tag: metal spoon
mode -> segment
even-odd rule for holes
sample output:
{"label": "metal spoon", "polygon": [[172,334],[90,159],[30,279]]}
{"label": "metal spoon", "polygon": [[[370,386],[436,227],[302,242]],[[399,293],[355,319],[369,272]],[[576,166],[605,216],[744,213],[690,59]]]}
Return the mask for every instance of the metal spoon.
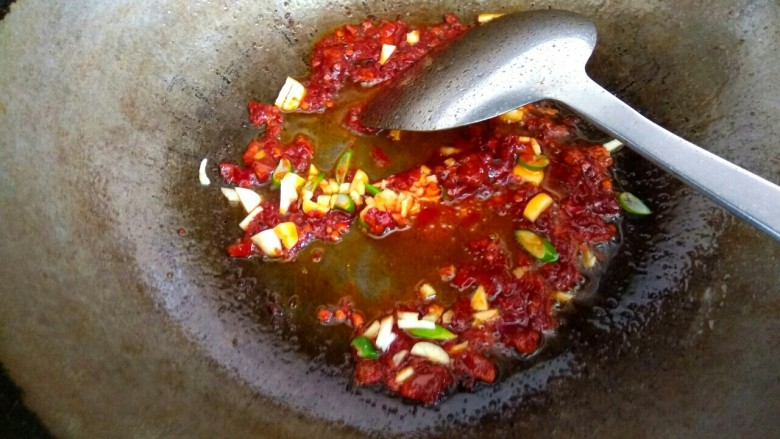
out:
{"label": "metal spoon", "polygon": [[374,99],[362,112],[361,119],[364,124],[381,128],[420,131],[433,131],[470,124],[493,117],[528,103],[548,98],[562,102],[651,161],[774,238],[780,241],[780,187],[761,178],[673,134],[650,121],[592,81],[585,72],[585,65],[596,44],[596,27],[588,18],[570,11],[540,10],[505,15],[472,30],[440,52],[422,61]]}

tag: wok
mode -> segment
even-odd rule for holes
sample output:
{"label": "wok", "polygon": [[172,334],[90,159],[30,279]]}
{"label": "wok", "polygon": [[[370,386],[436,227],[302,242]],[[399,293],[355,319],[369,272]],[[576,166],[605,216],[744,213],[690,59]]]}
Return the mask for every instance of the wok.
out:
{"label": "wok", "polygon": [[[601,40],[588,69],[593,77],[659,124],[776,183],[780,181],[778,103],[780,8],[776,2],[645,1],[461,2],[322,2],[54,1],[20,0],[0,26],[0,358],[31,408],[58,437],[299,437],[384,435],[531,437],[778,437],[780,294],[780,247],[630,153],[621,152],[619,180],[657,207],[654,218],[624,225],[625,243],[601,284],[600,293],[586,299],[564,329],[564,345],[495,386],[457,395],[432,410],[406,404],[369,389],[352,389],[336,355],[313,355],[303,347],[315,339],[291,326],[304,317],[278,318],[296,291],[307,287],[303,279],[274,277],[275,269],[259,270],[256,262],[227,260],[223,247],[237,232],[217,188],[197,185],[197,165],[204,156],[214,161],[239,153],[255,132],[245,125],[247,99],[271,100],[286,76],[303,74],[308,49],[318,36],[336,24],[373,14],[437,20],[447,10],[469,21],[479,12],[551,7],[577,11],[595,19]],[[331,282],[366,278],[368,267],[344,263]],[[306,316],[304,304],[291,314]],[[334,260],[349,257],[333,249]]]}

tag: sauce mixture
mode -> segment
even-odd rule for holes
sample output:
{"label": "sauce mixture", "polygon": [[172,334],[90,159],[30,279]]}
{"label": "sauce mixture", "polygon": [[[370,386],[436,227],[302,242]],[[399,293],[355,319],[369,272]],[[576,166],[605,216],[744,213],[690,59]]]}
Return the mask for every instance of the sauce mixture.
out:
{"label": "sauce mixture", "polygon": [[[358,310],[350,300],[319,306],[315,316],[328,332],[332,325],[349,325],[354,331],[350,348],[355,365],[354,378],[358,385],[379,385],[412,400],[432,405],[449,392],[496,381],[496,363],[538,352],[545,333],[555,330],[557,305],[570,301],[586,281],[585,273],[602,264],[609,244],[615,242],[620,206],[610,178],[611,156],[605,147],[580,137],[580,121],[546,102],[528,105],[491,120],[443,133],[429,160],[375,180],[363,169],[390,166],[390,156],[377,145],[366,151],[366,139],[387,137],[396,148],[415,148],[415,134],[395,131],[380,133],[359,123],[359,114],[371,91],[361,92],[391,80],[428,53],[469,30],[451,13],[439,25],[413,26],[401,21],[370,20],[339,28],[316,44],[311,59],[311,72],[305,81],[288,80],[275,105],[249,102],[249,121],[263,130],[244,152],[241,165],[227,160],[219,165],[223,179],[236,188],[222,188],[227,198],[242,204],[249,214],[241,224],[245,235],[227,248],[230,257],[257,257],[267,260],[294,261],[302,250],[314,242],[338,243],[350,232],[390,241],[405,233],[413,236],[418,248],[388,257],[438,265],[425,268],[436,277],[416,278],[419,273],[396,273],[400,277],[410,276],[408,290],[395,292],[384,308]],[[342,151],[330,170],[323,171],[314,165],[320,139],[309,128],[307,134],[292,132],[306,118],[317,117],[325,125],[342,107],[344,134]],[[306,254],[318,263],[327,246]],[[359,167],[361,157],[373,162]]]}

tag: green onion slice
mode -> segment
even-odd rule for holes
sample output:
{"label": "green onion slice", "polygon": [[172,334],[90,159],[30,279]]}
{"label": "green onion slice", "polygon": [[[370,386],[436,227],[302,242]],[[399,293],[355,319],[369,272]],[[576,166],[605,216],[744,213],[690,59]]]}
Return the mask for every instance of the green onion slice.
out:
{"label": "green onion slice", "polygon": [[369,195],[374,196],[380,193],[381,191],[378,187],[373,185],[369,183],[365,183],[364,186],[365,186],[365,190]]}
{"label": "green onion slice", "polygon": [[543,170],[545,168],[550,164],[549,159],[543,155],[538,154],[533,156],[533,158],[528,161],[525,161],[521,158],[518,159],[517,164],[527,169],[535,171]]}
{"label": "green onion slice", "polygon": [[303,192],[314,192],[325,177],[325,172],[320,172],[320,173],[312,178],[312,177],[306,182],[303,188]]}
{"label": "green onion slice", "polygon": [[293,167],[289,159],[285,158],[282,158],[273,172],[271,177],[272,185],[275,189],[279,187],[284,176],[293,171]]}
{"label": "green onion slice", "polygon": [[349,171],[353,155],[353,149],[347,149],[340,155],[336,163],[334,172],[337,183],[340,184],[344,182]]}
{"label": "green onion slice", "polygon": [[558,253],[550,241],[530,231],[524,230],[515,230],[515,237],[518,243],[529,253],[540,261],[545,263],[550,262],[554,262],[558,260]]}
{"label": "green onion slice", "polygon": [[[321,171],[318,175],[314,176],[310,176],[304,185],[300,194],[304,194],[308,193],[313,194],[320,184],[325,177],[325,173]],[[300,208],[303,205],[304,197],[299,197],[298,204]]]}
{"label": "green onion slice", "polygon": [[338,194],[333,196],[335,197],[333,204],[333,208],[346,212],[351,214],[355,212],[355,203],[349,195],[345,194]]}
{"label": "green onion slice", "polygon": [[415,337],[433,340],[449,340],[453,339],[458,336],[444,327],[437,324],[434,329],[423,329],[421,328],[407,329],[406,332]]}
{"label": "green onion slice", "polygon": [[640,199],[632,194],[628,192],[622,192],[618,194],[618,199],[619,203],[624,210],[630,213],[640,215],[648,215],[652,213],[648,206]]}
{"label": "green onion slice", "polygon": [[379,353],[368,338],[364,336],[361,336],[356,338],[351,342],[351,346],[356,350],[358,357],[366,359],[376,359],[379,357]]}

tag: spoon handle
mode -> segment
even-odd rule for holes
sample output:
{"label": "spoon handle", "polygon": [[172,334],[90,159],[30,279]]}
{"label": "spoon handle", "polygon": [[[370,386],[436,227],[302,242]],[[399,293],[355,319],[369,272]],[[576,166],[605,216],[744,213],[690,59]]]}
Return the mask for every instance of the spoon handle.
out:
{"label": "spoon handle", "polygon": [[717,203],[771,236],[780,242],[780,187],[679,137],[650,121],[591,80],[586,77],[576,82],[557,98],[588,119],[597,126],[621,141],[644,157],[704,194]]}

